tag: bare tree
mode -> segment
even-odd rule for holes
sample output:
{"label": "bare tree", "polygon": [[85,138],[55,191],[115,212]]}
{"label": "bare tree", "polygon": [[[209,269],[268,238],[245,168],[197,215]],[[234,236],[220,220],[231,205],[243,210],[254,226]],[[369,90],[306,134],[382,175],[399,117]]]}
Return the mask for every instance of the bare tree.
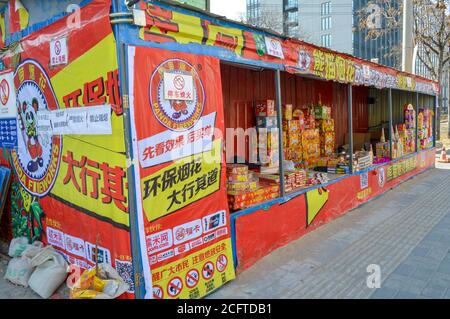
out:
{"label": "bare tree", "polygon": [[[428,72],[430,78],[438,82],[442,89],[444,74],[448,67],[450,60],[449,43],[450,45],[450,18],[448,12],[450,5],[450,0],[412,0],[414,8],[413,13],[414,26],[413,31],[414,44],[417,49],[417,58]],[[401,1],[393,0],[372,0],[358,12],[359,18],[359,30],[367,30],[366,40],[377,38],[391,31],[402,27],[402,15],[403,9]],[[440,107],[437,116],[437,139],[439,139],[440,133]],[[439,98],[439,105],[442,106],[442,92]],[[392,54],[399,54],[398,50]],[[450,130],[448,134],[450,138]],[[373,8],[376,8],[376,13]]]}
{"label": "bare tree", "polygon": [[241,22],[245,22],[256,26],[261,28],[274,31],[284,36],[297,38],[304,41],[308,41],[311,36],[305,32],[298,25],[296,34],[287,34],[286,30],[288,29],[289,23],[287,20],[287,13],[282,13],[282,6],[277,6],[267,5],[261,7],[258,17],[251,18],[242,14],[239,19]]}
{"label": "bare tree", "polygon": [[284,21],[282,12],[281,8],[273,7],[268,5],[260,7],[259,13],[257,17],[252,17],[254,18],[247,17],[247,23],[251,24],[264,29],[272,30],[280,34],[283,34],[284,28]]}

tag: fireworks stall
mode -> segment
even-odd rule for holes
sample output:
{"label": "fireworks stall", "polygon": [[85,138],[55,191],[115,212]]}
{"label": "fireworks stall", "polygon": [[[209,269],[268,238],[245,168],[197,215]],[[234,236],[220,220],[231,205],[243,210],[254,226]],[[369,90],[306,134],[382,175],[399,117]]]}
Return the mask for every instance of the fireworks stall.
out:
{"label": "fireworks stall", "polygon": [[363,60],[232,21],[169,1],[140,1],[130,9],[121,0],[35,1],[12,1],[0,11],[2,38],[2,73],[9,88],[0,80],[2,105],[10,111],[0,114],[10,126],[1,132],[0,139],[11,137],[3,147],[2,165],[11,168],[13,177],[0,234],[5,238],[24,236],[54,246],[69,263],[88,270],[98,260],[111,265],[129,286],[127,298],[201,298],[222,286],[270,252],[379,195],[409,178],[434,166],[436,96],[439,92],[437,83]]}

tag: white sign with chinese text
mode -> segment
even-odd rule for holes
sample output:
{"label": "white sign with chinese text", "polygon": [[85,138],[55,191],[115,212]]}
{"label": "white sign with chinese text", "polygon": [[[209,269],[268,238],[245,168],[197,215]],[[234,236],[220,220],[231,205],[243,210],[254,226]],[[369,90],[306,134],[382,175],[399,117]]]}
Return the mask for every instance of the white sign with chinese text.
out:
{"label": "white sign with chinese text", "polygon": [[50,65],[52,66],[63,65],[68,64],[68,52],[67,39],[68,38],[64,37],[63,38],[52,40],[50,43]]}
{"label": "white sign with chinese text", "polygon": [[102,106],[96,106],[86,107],[85,109],[87,113],[87,134],[92,135],[107,135],[112,134],[111,115],[111,105],[104,105]]}
{"label": "white sign with chinese text", "polygon": [[265,41],[267,53],[269,55],[280,58],[280,59],[284,59],[284,55],[281,42],[278,40],[273,38],[267,37],[265,37]]}
{"label": "white sign with chinese text", "polygon": [[77,107],[52,111],[38,111],[37,115],[38,121],[38,130],[40,134],[67,135],[107,135],[112,134],[111,113],[111,105],[102,105],[100,106]]}
{"label": "white sign with chinese text", "polygon": [[194,89],[193,76],[177,73],[164,72],[164,98],[167,100],[188,100],[190,101],[194,100]]}
{"label": "white sign with chinese text", "polygon": [[216,111],[205,116],[201,117],[199,121],[189,130],[182,132],[177,132],[168,130],[147,138],[143,139],[138,142],[139,160],[142,167],[144,168],[179,159],[188,156],[210,151],[212,148],[212,142],[215,126]]}
{"label": "white sign with chinese text", "polygon": [[12,71],[5,73],[0,73],[0,118],[17,118],[16,93],[14,83],[14,79]]}

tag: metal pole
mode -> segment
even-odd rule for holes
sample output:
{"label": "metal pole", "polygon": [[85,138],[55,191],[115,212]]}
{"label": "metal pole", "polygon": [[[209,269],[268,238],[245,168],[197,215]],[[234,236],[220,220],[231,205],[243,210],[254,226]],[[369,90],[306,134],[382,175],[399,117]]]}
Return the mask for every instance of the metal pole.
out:
{"label": "metal pole", "polygon": [[353,172],[353,152],[354,148],[353,141],[353,112],[352,91],[352,84],[348,84],[348,127],[349,147],[349,164],[350,174],[354,173]]}
{"label": "metal pole", "polygon": [[393,158],[393,134],[392,129],[393,131],[392,106],[392,90],[393,89],[389,88],[388,93],[388,97],[389,115],[389,136],[390,160],[394,159]]}
{"label": "metal pole", "polygon": [[417,92],[415,93],[416,97],[416,101],[415,124],[415,151],[417,154],[418,150],[418,123],[419,105],[419,93]]}
{"label": "metal pole", "polygon": [[[127,169],[128,191],[129,213],[131,245],[131,249],[134,271],[135,295],[136,299],[143,299],[144,295],[145,283],[143,283],[142,257],[140,253],[140,248],[138,232],[137,217],[137,209],[135,187],[135,181],[134,166],[130,165]],[[129,98],[126,63],[125,61],[126,49],[126,44],[121,42],[120,47],[119,55],[120,71],[120,86],[122,94],[124,125],[126,152],[127,160],[128,158],[132,164],[133,161],[133,154],[132,147],[130,115]]]}
{"label": "metal pole", "polygon": [[277,69],[275,72],[275,79],[276,97],[277,119],[278,134],[279,150],[279,158],[280,164],[279,162],[280,185],[280,196],[283,197],[285,196],[285,188],[284,163],[284,151],[282,125],[282,121],[281,98],[281,87],[280,74],[280,70]]}

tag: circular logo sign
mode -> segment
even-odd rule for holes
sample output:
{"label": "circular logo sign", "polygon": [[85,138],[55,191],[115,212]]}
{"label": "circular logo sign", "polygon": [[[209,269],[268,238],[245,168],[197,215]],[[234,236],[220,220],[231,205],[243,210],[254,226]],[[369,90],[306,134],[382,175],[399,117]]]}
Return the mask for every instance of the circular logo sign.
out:
{"label": "circular logo sign", "polygon": [[193,288],[198,284],[200,277],[199,273],[196,269],[192,269],[186,273],[186,285],[187,287],[192,289]]}
{"label": "circular logo sign", "polygon": [[174,298],[174,297],[178,296],[181,292],[183,287],[183,283],[180,277],[174,277],[174,278],[170,280],[167,286],[167,292],[169,296]]}
{"label": "circular logo sign", "polygon": [[378,184],[380,188],[384,187],[386,179],[385,173],[385,169],[384,168],[380,168],[378,171]]}
{"label": "circular logo sign", "polygon": [[212,262],[209,262],[205,263],[202,269],[202,275],[205,280],[207,280],[211,279],[214,273],[214,265]]}
{"label": "circular logo sign", "polygon": [[278,42],[276,40],[272,39],[270,41],[272,48],[276,49],[278,44]]}
{"label": "circular logo sign", "polygon": [[7,102],[8,103],[10,92],[10,88],[8,82],[4,79],[3,79],[0,84],[0,101],[3,106],[6,106]]}
{"label": "circular logo sign", "polygon": [[55,42],[55,54],[58,55],[61,53],[61,43],[59,40]]}
{"label": "circular logo sign", "polygon": [[228,261],[227,257],[223,254],[221,254],[217,259],[216,263],[216,267],[219,272],[223,272],[226,268]]}
{"label": "circular logo sign", "polygon": [[11,151],[13,166],[17,173],[21,184],[28,192],[36,196],[41,197],[45,196],[50,190],[55,182],[60,163],[62,146],[62,141],[60,136],[39,133],[37,127],[37,115],[39,111],[48,111],[60,109],[49,79],[43,68],[36,62],[32,60],[26,60],[18,66],[14,75],[14,79],[17,90],[18,126],[18,150]]}
{"label": "circular logo sign", "polygon": [[154,299],[163,299],[164,295],[164,293],[162,287],[158,285],[154,285],[156,286],[153,286],[153,295]]}
{"label": "circular logo sign", "polygon": [[181,76],[176,76],[174,79],[174,85],[176,89],[181,90],[185,87],[185,81],[183,77]]}
{"label": "circular logo sign", "polygon": [[[205,94],[203,84],[195,68],[186,61],[179,59],[169,59],[160,64],[152,74],[150,82],[150,102],[153,113],[159,122],[164,126],[171,130],[178,131],[184,131],[194,126],[200,118],[203,112],[205,100]],[[174,96],[170,99],[165,99],[165,85],[169,85],[169,83],[164,83],[164,74],[166,72],[179,75],[174,77],[171,84],[174,89],[181,91],[186,89],[187,85],[183,76],[192,76],[193,81],[192,92],[187,92],[183,91],[180,96],[176,96],[179,92],[172,92]]]}

